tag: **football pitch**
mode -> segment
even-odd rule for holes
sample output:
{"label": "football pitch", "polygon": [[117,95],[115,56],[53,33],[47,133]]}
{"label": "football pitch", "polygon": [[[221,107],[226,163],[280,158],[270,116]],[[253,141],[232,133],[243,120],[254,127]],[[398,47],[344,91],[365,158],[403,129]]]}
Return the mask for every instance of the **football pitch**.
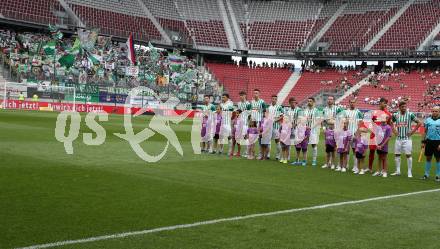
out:
{"label": "football pitch", "polygon": [[[274,161],[259,161],[233,158],[219,155],[194,155],[191,144],[191,119],[173,126],[185,153],[181,157],[172,146],[160,163],[146,163],[135,154],[129,144],[112,133],[124,133],[123,116],[109,115],[109,121],[98,123],[105,128],[107,136],[104,145],[88,146],[83,143],[82,134],[91,131],[85,124],[83,114],[79,136],[73,144],[74,155],[67,155],[62,144],[55,139],[54,132],[58,113],[0,110],[0,248],[42,247],[72,248],[321,248],[439,248],[440,220],[440,185],[432,179],[422,182],[423,164],[417,162],[420,148],[420,136],[414,136],[414,179],[406,178],[406,160],[402,158],[402,176],[385,178],[336,172],[320,168],[324,161],[324,147],[320,146],[318,167],[287,166]],[[151,154],[160,153],[166,144],[166,139],[157,133],[142,144],[144,150]],[[133,118],[133,126],[137,132],[147,127],[150,117],[142,116]],[[389,173],[394,172],[394,158],[389,154]]]}

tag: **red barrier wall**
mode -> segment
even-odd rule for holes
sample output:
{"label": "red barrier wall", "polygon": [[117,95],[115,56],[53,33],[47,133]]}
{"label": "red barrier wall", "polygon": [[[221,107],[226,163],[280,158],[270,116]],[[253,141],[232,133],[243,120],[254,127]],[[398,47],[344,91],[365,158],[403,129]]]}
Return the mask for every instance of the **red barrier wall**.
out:
{"label": "red barrier wall", "polygon": [[[33,110],[39,111],[42,108],[47,108],[47,109],[59,112],[67,110],[72,110],[74,104],[68,103],[36,102],[28,101],[9,100],[7,103],[7,109]],[[104,111],[108,113],[119,114],[124,114],[124,106],[113,106],[94,104],[76,104],[76,111],[81,112]],[[167,110],[163,113],[170,115],[180,115],[186,112],[186,110]],[[130,108],[131,113],[137,112],[141,108]],[[190,115],[187,117],[194,117],[195,111],[191,111]],[[154,113],[152,109],[146,111],[146,113]]]}

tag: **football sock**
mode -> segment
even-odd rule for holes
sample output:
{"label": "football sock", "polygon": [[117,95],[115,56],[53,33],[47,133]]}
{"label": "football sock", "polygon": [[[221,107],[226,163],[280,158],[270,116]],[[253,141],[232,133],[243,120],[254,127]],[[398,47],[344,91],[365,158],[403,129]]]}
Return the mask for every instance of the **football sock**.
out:
{"label": "football sock", "polygon": [[412,157],[408,157],[410,158],[407,158],[408,172],[409,175],[412,174],[412,159],[413,161]]}
{"label": "football sock", "polygon": [[281,156],[280,157],[281,153],[281,144],[279,141],[277,144],[277,152],[276,157],[280,158]]}
{"label": "football sock", "polygon": [[375,156],[375,151],[370,150],[369,155],[369,162],[368,166],[371,171],[372,171],[373,167],[374,160]]}
{"label": "football sock", "polygon": [[437,161],[436,164],[436,176],[439,176],[440,178],[440,162]]}
{"label": "football sock", "polygon": [[317,159],[318,149],[316,145],[313,149],[313,154],[312,152],[313,158],[312,157],[313,161],[316,161]]}
{"label": "football sock", "polygon": [[[397,173],[400,173],[401,160],[400,156],[396,156],[395,158],[396,170]],[[408,162],[408,166],[409,168],[409,164]]]}
{"label": "football sock", "polygon": [[425,175],[428,176],[429,176],[432,164],[431,162],[426,161],[425,164]]}

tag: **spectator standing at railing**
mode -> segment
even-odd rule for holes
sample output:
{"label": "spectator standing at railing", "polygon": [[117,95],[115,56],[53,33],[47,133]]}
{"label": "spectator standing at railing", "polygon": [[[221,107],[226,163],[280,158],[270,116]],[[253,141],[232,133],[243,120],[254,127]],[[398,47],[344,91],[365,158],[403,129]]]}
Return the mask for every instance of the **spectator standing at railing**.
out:
{"label": "spectator standing at railing", "polygon": [[25,97],[23,93],[24,92],[20,92],[18,99],[20,104],[21,102],[25,101]]}
{"label": "spectator standing at railing", "polygon": [[32,99],[33,102],[38,102],[39,100],[39,96],[35,93],[34,92]]}

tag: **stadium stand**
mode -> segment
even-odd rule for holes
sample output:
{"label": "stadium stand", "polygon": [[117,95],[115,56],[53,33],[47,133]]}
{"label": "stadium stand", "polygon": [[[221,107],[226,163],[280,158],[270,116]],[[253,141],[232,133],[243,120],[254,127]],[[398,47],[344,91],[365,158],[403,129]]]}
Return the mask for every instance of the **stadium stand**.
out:
{"label": "stadium stand", "polygon": [[[358,107],[364,109],[370,109],[373,107],[378,105],[378,99],[381,97],[389,98],[390,103],[389,104],[391,108],[396,108],[399,100],[407,98],[409,100],[408,104],[408,108],[414,111],[421,111],[424,109],[421,104],[424,104],[427,90],[430,85],[436,86],[436,85],[440,84],[440,77],[438,77],[438,72],[414,70],[410,71],[396,70],[390,73],[380,73],[370,79],[371,83],[360,88],[356,96],[358,100],[357,103]],[[340,102],[343,104],[348,104],[348,98]]]}
{"label": "stadium stand", "polygon": [[351,86],[355,84],[363,78],[359,73],[353,70],[324,69],[323,70],[311,71],[307,71],[303,72],[300,78],[294,87],[289,94],[284,103],[287,104],[288,99],[291,97],[295,97],[299,104],[308,98],[318,93],[322,90],[342,90],[340,91],[346,90]]}
{"label": "stadium stand", "polygon": [[405,12],[391,27],[372,48],[373,51],[387,51],[410,50],[415,50],[421,42],[425,39],[440,20],[440,1],[436,0],[417,0],[414,4],[409,7]]}
{"label": "stadium stand", "polygon": [[379,0],[357,0],[355,1],[349,1],[343,12],[336,20],[325,34],[320,41],[329,43],[329,51],[333,52],[350,51],[360,51],[376,33],[378,33],[389,20],[393,16],[394,16],[398,9],[406,1],[386,0],[387,1]]}
{"label": "stadium stand", "polygon": [[2,0],[2,2],[0,5],[0,17],[2,14],[5,18],[9,19],[22,21],[40,24],[53,24],[57,23],[57,19],[55,15],[54,16],[54,11],[63,10],[63,9],[57,0]]}
{"label": "stadium stand", "polygon": [[310,43],[315,36],[316,36],[319,31],[329,20],[336,12],[337,10],[340,6],[342,2],[343,1],[329,1],[325,3],[320,11],[319,16],[317,17],[308,37],[306,44]]}
{"label": "stadium stand", "polygon": [[[303,51],[333,15],[339,15],[318,42],[327,43],[329,52],[359,51],[379,32],[408,0],[357,0],[345,1],[339,0],[331,1],[307,0],[289,1],[249,1],[239,0],[230,2],[234,11],[223,14],[233,15],[238,23],[241,34],[248,49],[262,53],[266,51]],[[192,44],[196,47],[230,49],[224,23],[231,18],[222,19],[218,1],[188,0],[177,1],[169,0],[127,0],[122,2],[117,0],[66,0],[69,6],[88,28],[99,27],[101,33],[125,38],[132,32],[137,40],[161,42],[165,40],[143,9],[144,5],[173,40]],[[377,52],[384,51],[415,50],[440,21],[440,0],[415,0],[413,4],[408,8],[376,43],[371,50]],[[40,24],[56,24],[58,20],[55,11],[66,12],[57,0],[22,0],[16,1],[4,0],[0,7],[0,13],[5,19],[18,20]],[[343,4],[347,4],[341,13],[337,11]]]}
{"label": "stadium stand", "polygon": [[189,31],[185,25],[185,21],[177,9],[175,4],[173,0],[143,0],[143,2],[149,10],[158,21],[165,30],[174,32],[178,32],[181,37],[180,40],[193,43],[189,39],[191,38]]}
{"label": "stadium stand", "polygon": [[129,0],[122,3],[118,1],[92,0],[88,1],[82,0],[69,0],[68,2],[73,11],[77,14],[80,19],[86,24],[88,28],[99,28],[101,33],[121,37],[128,37],[130,33],[133,33],[135,39],[144,41],[157,40],[161,40],[161,35],[149,18],[146,18],[138,2],[134,0]]}
{"label": "stadium stand", "polygon": [[[10,81],[28,84],[56,85],[60,86],[73,85],[87,85],[91,87],[112,88],[116,87],[126,91],[131,88],[142,85],[148,87],[164,98],[172,96],[178,97],[182,102],[192,101],[192,90],[195,89],[196,77],[204,78],[203,85],[198,87],[197,91],[216,96],[221,95],[222,90],[215,81],[211,79],[204,69],[196,66],[196,61],[190,57],[184,56],[177,52],[169,53],[151,46],[147,49],[135,49],[136,61],[139,71],[134,75],[126,73],[131,63],[127,57],[127,50],[124,43],[113,41],[108,37],[91,35],[80,39],[75,36],[71,37],[56,38],[58,32],[51,33],[21,32],[0,29],[0,67],[1,71]],[[55,55],[58,61],[52,60]],[[86,46],[92,46],[86,51]],[[93,41],[95,36],[97,42]]]}
{"label": "stadium stand", "polygon": [[280,90],[288,79],[292,73],[286,68],[275,68],[263,67],[251,68],[247,66],[238,66],[233,64],[211,63],[209,62],[205,65],[218,81],[218,82],[224,86],[225,91],[229,93],[232,100],[237,102],[239,99],[239,92],[244,90],[248,92],[249,98],[252,96],[253,89],[258,88],[261,92],[261,98],[266,101],[270,101],[271,95],[277,95]]}
{"label": "stadium stand", "polygon": [[176,5],[180,14],[185,21],[190,34],[194,39],[197,45],[215,47],[229,48],[229,46],[227,38],[222,19],[218,10],[216,1],[192,0],[186,0],[182,1],[175,1]]}
{"label": "stadium stand", "polygon": [[323,5],[318,1],[250,1],[246,3],[239,1],[234,1],[234,5],[237,10],[236,13],[242,13],[236,15],[237,20],[240,24],[241,31],[249,49],[254,50],[299,50],[304,46],[316,22]]}

